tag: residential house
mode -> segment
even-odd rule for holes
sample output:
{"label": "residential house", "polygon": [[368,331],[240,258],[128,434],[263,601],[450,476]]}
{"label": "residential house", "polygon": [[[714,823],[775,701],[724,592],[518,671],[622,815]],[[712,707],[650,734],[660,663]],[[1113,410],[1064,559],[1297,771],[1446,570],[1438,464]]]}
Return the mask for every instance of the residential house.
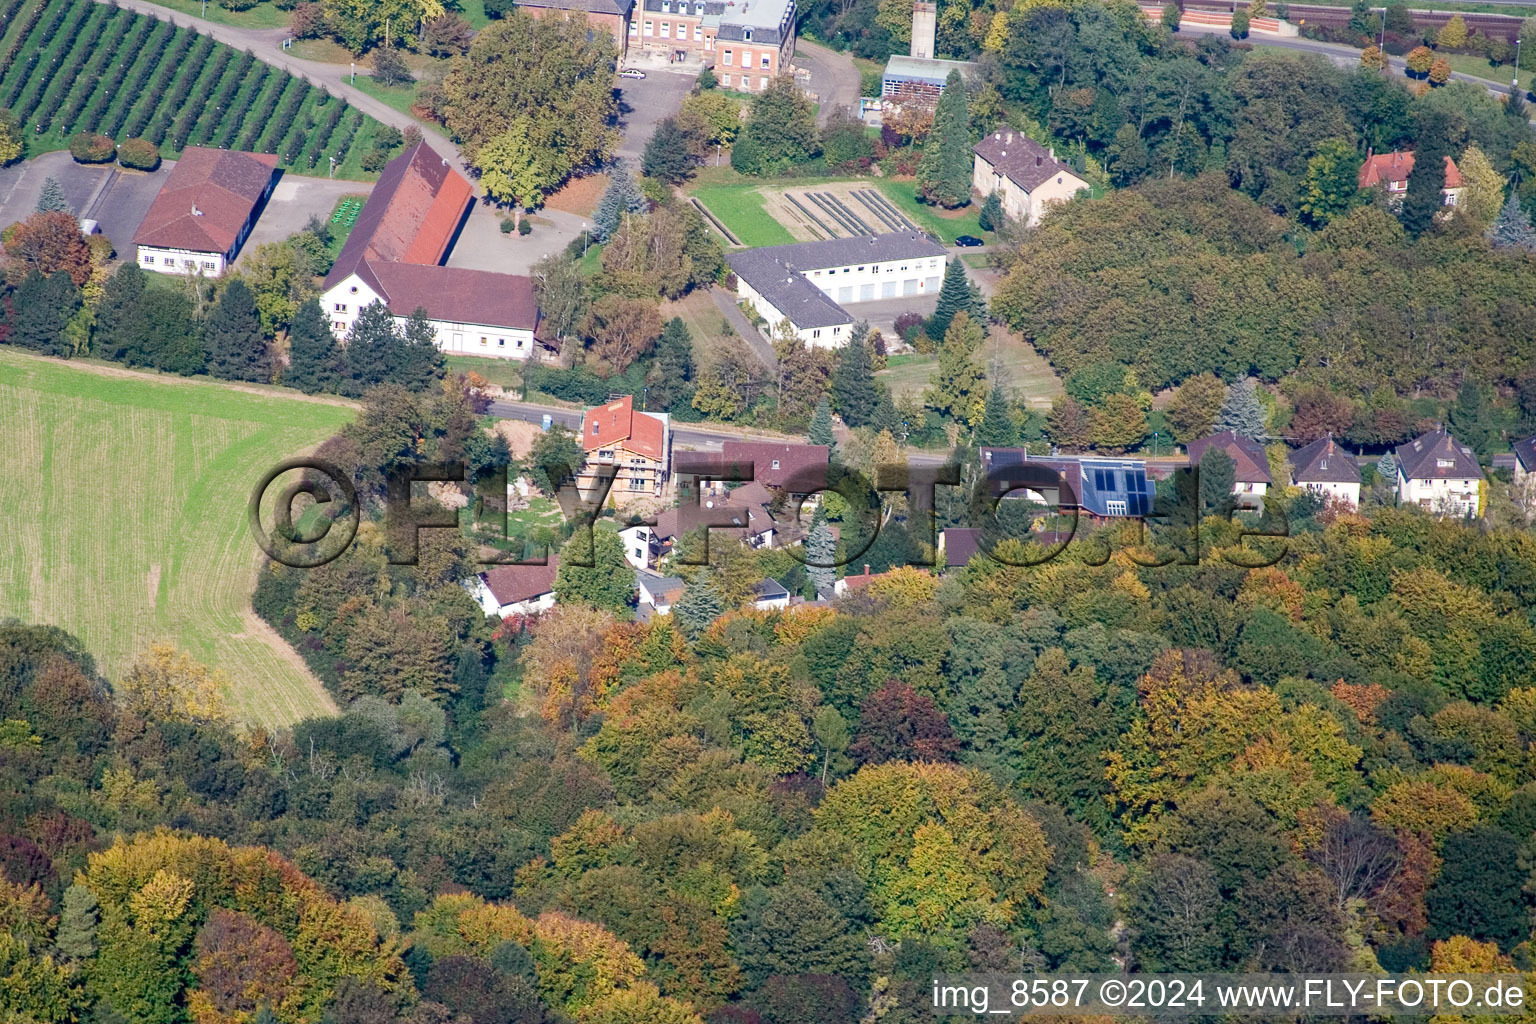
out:
{"label": "residential house", "polygon": [[[1386,192],[1390,203],[1395,206],[1400,206],[1407,189],[1407,180],[1414,166],[1415,156],[1412,151],[1397,151],[1376,155],[1372,150],[1362,164],[1358,174],[1358,185],[1361,190],[1381,188]],[[1464,189],[1464,182],[1455,161],[1448,154],[1445,159],[1445,181],[1442,191],[1443,206],[1456,206]]]}
{"label": "residential house", "polygon": [[474,193],[468,181],[423,141],[387,163],[324,283],[321,300],[337,338],[347,337],[363,309],[375,302],[384,303],[400,327],[417,309],[424,311],[431,323],[436,345],[446,353],[526,360],[533,351],[540,313],[529,277],[442,266],[470,207]]}
{"label": "residential house", "polygon": [[1151,512],[1155,495],[1155,483],[1148,478],[1144,460],[1091,456],[1032,457],[1026,448],[984,448],[980,449],[982,471],[995,479],[991,489],[995,497],[1011,496],[1062,509],[1074,509],[1098,520],[1145,516]]}
{"label": "residential house", "polygon": [[973,147],[973,188],[983,197],[997,191],[1004,213],[1013,220],[1031,227],[1038,224],[1050,206],[1068,201],[1078,193],[1089,189],[1089,185],[1068,166],[1057,160],[1053,148],[1042,146],[1022,133],[1009,129],[1002,129],[984,138]]}
{"label": "residential house", "polygon": [[775,77],[787,70],[795,48],[797,16],[796,0],[643,0],[643,11],[632,19],[628,28],[630,45],[677,63],[701,63],[713,67],[722,87],[747,92],[764,92]]}
{"label": "residential house", "polygon": [[754,481],[770,491],[783,492],[796,496],[815,492],[826,486],[830,450],[828,446],[769,442],[726,441],[722,443],[722,460],[739,471],[752,470]]}
{"label": "residential house", "polygon": [[1435,429],[1395,449],[1398,499],[1400,503],[1413,504],[1434,513],[1473,517],[1481,514],[1481,487],[1485,478],[1474,452],[1437,425]]}
{"label": "residential house", "polygon": [[688,501],[659,513],[656,527],[634,526],[620,533],[626,540],[626,557],[634,565],[639,558],[646,558],[646,564],[637,568],[654,568],[666,557],[675,551],[682,538],[708,524],[711,543],[725,543],[734,538],[754,549],[773,547],[780,533],[780,525],[769,510],[774,497],[762,484],[753,482],[742,485],[722,495],[701,494],[697,502]]}
{"label": "residential house", "polygon": [[140,224],[134,237],[139,267],[162,274],[219,276],[235,259],[276,181],[277,156],[190,146],[185,149]]}
{"label": "residential house", "polygon": [[786,319],[797,336],[809,346],[835,348],[848,342],[854,319],[842,306],[885,299],[937,295],[949,257],[946,249],[927,235],[915,232],[866,235],[751,249],[731,254],[726,258],[737,279],[737,298],[753,306],[771,331]]}
{"label": "residential house", "polygon": [[532,615],[552,608],[556,602],[554,584],[558,568],[558,555],[550,554],[545,565],[503,565],[491,567],[466,581],[465,585],[488,616]]}
{"label": "residential house", "polygon": [[626,53],[634,28],[632,21],[634,0],[514,0],[515,9],[536,18],[550,17],[569,18],[576,16],[585,17],[591,30],[607,30],[618,49],[621,59]]}
{"label": "residential house", "polygon": [[589,410],[584,414],[581,437],[585,460],[577,473],[576,484],[579,490],[587,491],[596,485],[598,466],[614,466],[617,471],[609,494],[618,497],[636,494],[660,496],[669,472],[671,436],[669,416],[664,413],[647,413],[634,411],[632,395]]}
{"label": "residential house", "polygon": [[1258,509],[1263,507],[1263,498],[1273,481],[1265,448],[1255,440],[1228,430],[1190,442],[1187,448],[1189,465],[1199,466],[1208,451],[1219,450],[1228,455],[1234,462],[1234,481],[1232,493],[1237,497],[1239,507]]}
{"label": "residential house", "polygon": [[1536,471],[1536,435],[1514,443],[1513,478],[1515,484],[1523,484],[1528,476]]}
{"label": "residential house", "polygon": [[1291,484],[1329,497],[1353,507],[1358,507],[1361,485],[1361,473],[1352,455],[1336,442],[1331,433],[1292,452],[1289,457],[1291,471]]}
{"label": "residential house", "polygon": [[982,529],[977,527],[949,527],[940,532],[938,543],[938,552],[946,570],[963,567],[980,554]]}
{"label": "residential house", "polygon": [[685,588],[685,583],[681,578],[660,576],[647,572],[637,572],[638,604],[649,610],[651,614],[670,615],[673,606],[680,598]]}
{"label": "residential house", "polygon": [[761,611],[786,609],[790,603],[790,593],[783,585],[771,578],[766,578],[753,586],[753,608]]}

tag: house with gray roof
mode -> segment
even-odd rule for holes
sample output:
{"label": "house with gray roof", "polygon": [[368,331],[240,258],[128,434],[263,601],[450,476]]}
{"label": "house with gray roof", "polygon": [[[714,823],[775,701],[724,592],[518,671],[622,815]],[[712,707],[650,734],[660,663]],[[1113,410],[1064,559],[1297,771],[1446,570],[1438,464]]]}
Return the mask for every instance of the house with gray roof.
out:
{"label": "house with gray roof", "polygon": [[1481,515],[1481,488],[1485,478],[1475,454],[1437,424],[1435,429],[1395,449],[1399,503],[1416,505],[1438,515],[1454,515],[1469,518]]}
{"label": "house with gray roof", "polygon": [[737,299],[752,306],[767,323],[770,332],[786,319],[798,337],[809,346],[836,348],[847,342],[854,318],[844,306],[884,299],[937,295],[948,259],[947,250],[929,236],[914,231],[839,238],[746,250],[726,257],[737,280]]}
{"label": "house with gray roof", "polygon": [[1331,433],[1292,452],[1289,457],[1291,484],[1347,504],[1351,507],[1358,507],[1361,484],[1361,474],[1354,457],[1335,440]]}
{"label": "house with gray roof", "polygon": [[1079,192],[1088,190],[1090,186],[1067,165],[1056,158],[1053,147],[1043,146],[1021,132],[1008,128],[1003,128],[985,137],[973,147],[973,188],[982,196],[998,193],[1004,213],[1013,220],[1031,227],[1038,224],[1050,206],[1067,202]]}
{"label": "house with gray roof", "polygon": [[1513,476],[1515,484],[1522,484],[1529,475],[1536,472],[1536,435],[1516,442],[1513,447],[1514,451],[1513,462]]}

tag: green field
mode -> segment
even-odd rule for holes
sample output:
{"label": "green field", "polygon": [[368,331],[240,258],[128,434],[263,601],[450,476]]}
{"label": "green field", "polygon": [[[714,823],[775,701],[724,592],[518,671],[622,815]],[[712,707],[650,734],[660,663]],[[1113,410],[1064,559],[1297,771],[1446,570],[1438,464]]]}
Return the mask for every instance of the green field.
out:
{"label": "green field", "polygon": [[[987,339],[973,357],[981,367],[990,372],[995,365],[1002,368],[1009,388],[1030,407],[1042,411],[1049,409],[1054,398],[1064,392],[1061,382],[1047,361],[1031,346],[1019,340],[1001,326],[993,324]],[[911,393],[921,394],[927,387],[937,364],[937,356],[914,354],[895,355],[888,360],[887,368],[876,375],[887,384],[896,400]]]}
{"label": "green field", "polygon": [[361,171],[360,163],[382,125],[324,91],[185,27],[91,0],[0,0],[0,104],[30,128],[24,134],[28,156],[64,148],[71,134],[94,131],[120,141],[134,137],[149,138],[167,158],[177,156],[187,144],[277,154],[281,166],[295,173],[329,172],[329,156],[338,156],[337,177],[367,179],[378,176]]}
{"label": "green field", "polygon": [[332,701],[295,655],[249,610],[259,552],[245,524],[248,493],[270,466],[319,442],[352,418],[350,406],[289,396],[275,389],[245,388],[45,359],[0,346],[0,422],[7,424],[6,444],[0,448],[0,523],[0,617],[60,626],[79,636],[110,678],[117,676],[152,642],[168,641],[228,675],[233,683],[230,704],[243,721],[272,726],[335,710]]}
{"label": "green field", "polygon": [[415,117],[412,111],[416,89],[413,84],[394,86],[386,86],[379,83],[370,75],[358,74],[355,81],[349,80],[357,89],[385,103],[394,109],[409,116]]}
{"label": "green field", "polygon": [[960,235],[984,236],[978,224],[979,205],[974,202],[951,215],[943,215],[935,208],[917,199],[915,182],[875,178],[811,178],[763,179],[747,178],[724,167],[707,169],[700,176],[700,183],[689,190],[748,247],[788,244],[795,240],[789,231],[768,214],[764,202],[764,193],[845,181],[853,181],[876,188],[911,221],[949,245]]}

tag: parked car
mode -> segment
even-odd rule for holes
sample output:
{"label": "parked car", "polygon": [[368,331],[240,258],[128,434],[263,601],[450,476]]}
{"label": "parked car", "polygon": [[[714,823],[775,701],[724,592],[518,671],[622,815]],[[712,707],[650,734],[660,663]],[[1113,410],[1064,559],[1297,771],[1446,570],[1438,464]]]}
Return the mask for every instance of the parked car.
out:
{"label": "parked car", "polygon": [[619,71],[619,78],[643,80],[646,76],[644,72],[633,68],[627,68]]}
{"label": "parked car", "polygon": [[984,240],[975,236],[967,235],[963,235],[956,238],[956,245],[963,247],[972,247],[984,245]]}

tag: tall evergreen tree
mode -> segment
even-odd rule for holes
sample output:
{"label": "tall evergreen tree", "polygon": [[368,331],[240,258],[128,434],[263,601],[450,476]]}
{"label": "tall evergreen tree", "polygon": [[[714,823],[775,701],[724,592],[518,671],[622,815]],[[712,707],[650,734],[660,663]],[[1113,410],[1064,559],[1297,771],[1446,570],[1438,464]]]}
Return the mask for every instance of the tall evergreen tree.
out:
{"label": "tall evergreen tree", "polygon": [[202,325],[197,320],[191,299],[184,290],[148,289],[142,298],[150,357],[153,365],[166,372],[188,375],[200,373],[205,369],[206,354],[204,348]]}
{"label": "tall evergreen tree", "polygon": [[964,85],[958,72],[952,69],[936,107],[933,127],[926,140],[917,173],[919,191],[929,201],[951,208],[965,205],[969,200],[972,175],[971,132]]}
{"label": "tall evergreen tree", "polygon": [[988,391],[981,423],[977,431],[976,442],[979,446],[992,447],[1010,447],[1018,444],[1018,432],[1008,407],[1009,403],[1001,388],[995,385]]}
{"label": "tall evergreen tree", "polygon": [[1233,506],[1233,491],[1235,484],[1235,462],[1225,451],[1213,447],[1207,449],[1199,465],[1199,500],[1204,513],[1228,516]]}
{"label": "tall evergreen tree", "polygon": [[413,391],[425,391],[440,382],[446,374],[446,364],[442,351],[437,347],[434,328],[425,311],[419,308],[407,318],[402,342],[396,350],[396,360],[391,369],[390,381]]}
{"label": "tall evergreen tree", "polygon": [[206,332],[207,370],[214,376],[231,380],[255,382],[269,381],[271,374],[270,360],[253,294],[243,280],[237,277],[230,281],[209,317]]}
{"label": "tall evergreen tree", "polygon": [[975,319],[980,312],[976,307],[975,298],[963,262],[957,258],[951,258],[947,266],[934,313],[924,327],[930,338],[940,341],[944,338],[955,315],[962,311],[970,312]]}
{"label": "tall evergreen tree", "polygon": [[1485,393],[1470,377],[1463,381],[1456,399],[1448,409],[1447,427],[1456,438],[1473,449],[1479,457],[1485,458],[1491,454],[1498,437],[1498,429],[1491,420]]}
{"label": "tall evergreen tree", "polygon": [[811,526],[806,540],[807,576],[818,591],[831,589],[836,581],[836,569],[833,564],[836,559],[836,545],[827,521],[824,503],[819,503],[813,515]]}
{"label": "tall evergreen tree", "polygon": [[14,313],[9,342],[52,356],[68,356],[73,348],[65,333],[66,326],[82,305],[81,294],[67,273],[59,272],[45,277],[33,269],[23,280],[12,297]]}
{"label": "tall evergreen tree", "polygon": [[647,379],[649,406],[661,410],[690,403],[693,391],[694,364],[692,339],[685,322],[679,317],[674,317],[665,326],[656,346],[656,359]]}
{"label": "tall evergreen tree", "polygon": [[673,617],[685,637],[691,642],[697,639],[725,610],[725,603],[712,577],[705,572],[698,581],[688,585],[683,595],[673,607]]}
{"label": "tall evergreen tree", "polygon": [[995,190],[987,194],[980,208],[978,216],[978,226],[984,231],[996,232],[1004,226],[1006,218],[1002,205],[1000,193]]}
{"label": "tall evergreen tree", "polygon": [[641,166],[644,175],[674,185],[687,181],[693,175],[694,161],[688,146],[688,139],[673,117],[666,117],[657,124],[644,149]]}
{"label": "tall evergreen tree", "polygon": [[354,322],[345,347],[345,378],[343,382],[344,393],[354,397],[360,396],[372,387],[389,380],[391,371],[399,361],[399,350],[405,342],[395,325],[393,316],[383,304],[376,301],[363,308]]}
{"label": "tall evergreen tree", "polygon": [[1390,449],[1381,455],[1376,463],[1376,470],[1379,480],[1392,485],[1395,481],[1397,473],[1397,465],[1394,453]]}
{"label": "tall evergreen tree", "polygon": [[1257,396],[1257,382],[1250,378],[1244,378],[1228,386],[1226,398],[1215,424],[1216,432],[1231,431],[1241,436],[1257,439],[1265,435],[1267,430],[1267,419],[1264,409]]}
{"label": "tall evergreen tree", "polygon": [[562,553],[555,581],[555,592],[560,602],[583,601],[596,607],[619,613],[625,613],[631,604],[635,588],[635,576],[625,560],[623,543],[615,530],[595,528],[580,530],[571,539]]}
{"label": "tall evergreen tree", "polygon": [[838,362],[832,374],[832,396],[838,413],[850,427],[864,426],[869,422],[875,411],[878,399],[868,348],[856,329],[853,336],[839,352]]}
{"label": "tall evergreen tree", "polygon": [[618,227],[625,213],[647,210],[648,205],[625,161],[619,160],[614,162],[610,175],[610,180],[594,212],[592,235],[597,241],[605,241]]}
{"label": "tall evergreen tree", "polygon": [[732,151],[732,166],[743,173],[772,175],[786,173],[816,156],[819,151],[819,138],[814,107],[790,76],[780,76],[753,98],[748,119]]}
{"label": "tall evergreen tree", "polygon": [[1502,248],[1518,248],[1536,253],[1536,229],[1512,189],[1500,212],[1488,231],[1488,237],[1495,246]]}
{"label": "tall evergreen tree", "polygon": [[337,393],[341,385],[342,354],[317,298],[311,298],[298,307],[290,328],[290,364],[284,376],[284,383],[309,393],[326,392]]}
{"label": "tall evergreen tree", "polygon": [[80,884],[72,884],[64,891],[60,917],[55,939],[55,946],[63,957],[72,961],[83,961],[93,956],[96,950],[96,933],[99,921],[98,902],[88,887]]}
{"label": "tall evergreen tree", "polygon": [[816,406],[809,429],[808,442],[814,445],[825,445],[830,449],[835,446],[835,438],[831,416],[830,404],[827,398],[823,397]]}
{"label": "tall evergreen tree", "polygon": [[36,208],[36,212],[63,212],[73,214],[73,209],[68,200],[61,184],[56,178],[49,176],[44,181]]}
{"label": "tall evergreen tree", "polygon": [[1450,150],[1446,119],[1437,113],[1421,119],[1421,127],[1418,135],[1413,168],[1409,173],[1400,218],[1406,230],[1415,238],[1429,229],[1435,217],[1444,207],[1443,190],[1446,178],[1446,159]]}
{"label": "tall evergreen tree", "polygon": [[154,361],[143,300],[147,284],[146,275],[136,262],[124,262],[107,281],[97,307],[94,337],[94,351],[103,358],[124,362],[130,365],[152,365]]}

